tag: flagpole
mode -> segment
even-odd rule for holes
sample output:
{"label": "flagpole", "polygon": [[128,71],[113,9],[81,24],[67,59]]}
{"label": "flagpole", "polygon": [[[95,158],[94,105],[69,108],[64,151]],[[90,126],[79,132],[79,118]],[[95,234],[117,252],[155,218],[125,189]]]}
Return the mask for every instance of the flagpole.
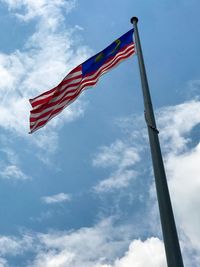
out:
{"label": "flagpole", "polygon": [[144,102],[145,112],[145,117],[147,125],[150,145],[153,166],[154,172],[157,195],[158,202],[164,242],[167,261],[168,267],[183,267],[183,263],[176,227],[172,208],[167,181],[163,161],[160,146],[156,124],[150,93],[148,83],[142,51],[140,41],[137,25],[138,19],[137,17],[131,17],[131,23],[133,24],[135,40],[136,50],[138,58],[139,67],[141,79],[142,89]]}

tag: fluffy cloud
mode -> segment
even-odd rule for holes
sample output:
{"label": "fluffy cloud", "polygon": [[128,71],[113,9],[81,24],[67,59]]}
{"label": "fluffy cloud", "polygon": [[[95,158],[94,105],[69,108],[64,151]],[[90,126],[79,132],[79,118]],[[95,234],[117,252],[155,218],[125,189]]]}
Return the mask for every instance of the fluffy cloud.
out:
{"label": "fluffy cloud", "polygon": [[120,140],[118,140],[109,146],[104,146],[99,148],[99,153],[98,153],[93,161],[93,165],[102,167],[117,166],[122,169],[129,166],[133,165],[140,160],[137,150],[135,148],[131,147]]}
{"label": "fluffy cloud", "polygon": [[42,197],[43,202],[45,202],[47,204],[51,204],[64,202],[69,201],[71,200],[71,196],[67,194],[63,193],[60,193],[55,195]]}
{"label": "fluffy cloud", "polygon": [[81,228],[77,230],[68,232],[63,231],[59,232],[50,232],[46,234],[34,233],[20,237],[22,238],[0,236],[0,256],[2,256],[2,260],[6,261],[6,257],[22,256],[29,252],[31,252],[34,256],[32,263],[29,261],[26,266],[35,267],[43,266],[44,267],[77,267],[82,266],[89,267],[93,267],[101,263],[114,261],[117,256],[118,255],[128,247],[130,236],[126,227],[114,227],[112,219],[106,219],[91,227],[85,228]]}
{"label": "fluffy cloud", "polygon": [[[50,232],[46,234],[37,233],[29,237],[30,241],[30,245],[28,249],[35,255],[33,261],[26,266],[37,267],[43,266],[46,267],[78,267],[82,265],[86,267],[128,267],[133,265],[137,267],[162,267],[166,266],[163,244],[161,240],[156,237],[150,237],[142,241],[137,239],[133,233],[132,226],[128,225],[115,225],[113,221],[107,219],[100,222],[92,227],[82,228],[68,232],[63,231],[59,232]],[[191,144],[190,139],[192,139],[191,132],[194,127],[198,127],[200,120],[193,118],[187,123],[185,119],[185,114],[188,109],[195,111],[199,104],[197,100],[166,109],[168,116],[164,111],[160,112],[159,122],[162,138],[162,144],[165,148],[165,164],[178,228],[186,266],[192,266],[197,267],[200,263],[200,247],[199,224],[200,218],[197,211],[200,204],[199,195],[199,177],[200,169],[198,164],[200,156],[200,146],[198,142]],[[137,150],[131,148],[121,141],[120,140],[108,147],[102,147],[93,162],[95,166],[110,167],[120,166],[123,170],[131,166],[128,155],[135,155],[135,162],[140,159],[137,155]],[[9,237],[2,237],[0,240],[0,255],[6,264],[4,257],[13,251],[12,255],[16,255],[20,253],[20,247],[26,242],[25,238],[19,239]],[[168,148],[173,148],[174,138],[173,131],[166,132],[162,133],[161,122],[164,122],[164,127],[176,128],[175,135],[181,140],[173,150]],[[8,153],[14,162],[16,160],[10,152]]]}
{"label": "fluffy cloud", "polygon": [[19,167],[15,165],[10,165],[8,166],[7,166],[0,171],[0,176],[4,179],[21,180],[26,180],[31,178],[29,177],[23,173],[21,169],[19,169]]}
{"label": "fluffy cloud", "polygon": [[8,148],[2,148],[0,151],[1,153],[2,151],[2,156],[6,156],[6,158],[5,160],[1,160],[0,165],[1,168],[0,173],[0,177],[3,179],[8,179],[13,181],[20,180],[27,180],[31,178],[23,172],[22,168],[21,170],[19,159],[16,153],[11,149],[7,147]]}
{"label": "fluffy cloud", "polygon": [[[184,261],[190,265],[191,263],[195,266],[199,266],[200,252],[200,241],[199,228],[200,216],[197,211],[200,204],[199,192],[200,190],[199,176],[200,172],[199,162],[200,156],[200,145],[198,136],[200,120],[200,101],[197,99],[174,106],[161,108],[157,113],[158,121],[160,132],[161,145],[163,152],[168,182],[178,230],[184,257]],[[99,154],[94,161],[95,166],[109,167],[118,165],[119,167],[121,162],[120,159],[123,159],[123,154],[118,151],[116,143],[112,145],[101,149]],[[157,224],[160,223],[158,213],[156,195],[154,183],[150,189],[150,195],[153,195],[155,206],[150,207],[150,220],[149,225],[154,233],[159,227],[152,226],[151,221]],[[96,189],[100,191],[105,191],[110,185],[114,184],[114,175],[109,178],[110,179],[104,180],[97,185]],[[137,135],[137,132],[131,132],[131,136]],[[126,120],[125,124],[128,125],[130,120]],[[147,139],[143,134],[143,141]]]}
{"label": "fluffy cloud", "polygon": [[[64,14],[70,11],[74,6],[75,1],[62,1],[64,0],[55,1],[39,0],[41,1],[21,0],[16,1],[10,0],[2,0],[17,17],[27,23],[33,19],[36,24],[36,31],[27,40],[24,47],[20,50],[16,50],[10,54],[0,53],[0,76],[4,78],[0,82],[0,89],[2,97],[0,108],[1,117],[0,120],[0,126],[21,136],[28,138],[28,127],[30,105],[28,99],[35,96],[42,91],[49,89],[56,85],[65,75],[71,68],[78,64],[88,56],[88,50],[84,47],[78,47],[73,41],[73,34],[76,29],[70,29],[66,30],[64,23]],[[37,138],[47,139],[54,135],[53,129],[59,125],[62,125],[64,121],[71,121],[81,116],[84,111],[84,107],[79,101],[67,110],[62,113],[59,117],[54,119],[47,128],[51,129],[52,134],[46,135],[42,132],[30,139],[38,145]]]}
{"label": "fluffy cloud", "polygon": [[[36,0],[38,1],[30,0],[3,0],[1,1],[7,3],[9,7],[11,10],[15,10],[17,12],[16,15],[20,18],[25,21],[27,21],[34,18],[39,16],[46,17],[47,19],[48,24],[47,25],[51,27],[55,25],[57,25],[59,19],[63,19],[61,15],[61,17],[56,19],[56,15],[60,15],[60,7],[61,9],[62,7],[66,14],[68,12],[74,7],[75,1],[71,0],[66,1],[64,0],[54,0],[50,1],[46,0]],[[19,12],[23,9],[25,9],[25,12]]]}
{"label": "fluffy cloud", "polygon": [[137,176],[137,172],[132,169],[133,165],[140,161],[139,153],[137,149],[127,144],[120,140],[118,140],[109,146],[104,146],[99,149],[99,153],[96,156],[93,161],[93,165],[99,167],[114,167],[115,169],[113,173],[107,178],[101,181],[94,187],[95,191],[100,192],[104,192],[129,186],[130,181]]}
{"label": "fluffy cloud", "polygon": [[[89,49],[74,42],[73,35],[77,33],[78,27],[71,28],[67,28],[65,23],[65,15],[75,6],[75,1],[67,0],[50,1],[44,0],[34,1],[36,0],[0,0],[0,2],[6,3],[9,9],[17,18],[17,23],[30,23],[30,21],[35,24],[35,30],[32,34],[25,42],[23,47],[8,54],[0,52],[0,91],[1,95],[0,108],[0,127],[9,132],[10,136],[21,137],[27,142],[30,142],[37,146],[37,157],[46,164],[49,164],[51,156],[57,149],[59,129],[66,123],[77,119],[84,115],[85,107],[85,103],[79,99],[55,118],[43,129],[30,136],[28,135],[29,129],[29,112],[31,108],[28,99],[34,97],[40,93],[54,87],[66,74],[71,69],[80,63],[88,57]],[[28,178],[23,172],[18,164],[3,164],[1,176],[8,179],[14,178],[24,180]]]}
{"label": "fluffy cloud", "polygon": [[0,236],[0,255],[3,256],[9,255],[10,256],[22,254],[26,251],[32,248],[33,240],[33,238],[29,235],[24,235],[21,239],[19,238],[14,237],[10,236]]}
{"label": "fluffy cloud", "polygon": [[159,118],[159,122],[162,129],[161,138],[165,154],[166,168],[170,191],[178,227],[180,231],[180,235],[183,242],[183,247],[192,253],[192,256],[190,260],[194,260],[194,265],[199,262],[200,248],[200,238],[199,229],[200,215],[197,211],[200,204],[199,192],[200,188],[199,176],[200,172],[200,167],[199,163],[200,155],[200,145],[198,136],[197,134],[199,130],[192,132],[194,128],[199,129],[200,119],[200,102],[197,98],[197,100],[190,101],[173,107],[169,107],[161,110]]}
{"label": "fluffy cloud", "polygon": [[135,240],[130,244],[128,252],[126,252],[125,256],[120,259],[116,260],[114,265],[112,266],[115,267],[130,267],[134,265],[136,267],[143,267],[147,266],[152,267],[163,267],[167,266],[165,256],[163,242],[157,238],[152,237],[142,242],[141,240]]}
{"label": "fluffy cloud", "polygon": [[0,259],[0,267],[8,267],[7,262],[5,259],[1,258]]}
{"label": "fluffy cloud", "polygon": [[[78,230],[69,232],[53,232],[46,234],[25,235],[23,238],[5,237],[0,237],[0,255],[4,257],[7,255],[13,256],[18,255],[22,255],[26,252],[31,252],[35,255],[32,263],[29,261],[26,266],[33,267],[78,267],[82,266],[87,267],[128,267],[133,265],[137,267],[146,267],[148,263],[148,267],[162,267],[166,266],[164,254],[163,243],[157,238],[149,238],[143,241],[139,240],[135,240],[131,241],[130,237],[129,228],[125,227],[114,226],[112,220],[107,219],[89,228],[82,228]],[[3,257],[2,261],[6,261]]]}
{"label": "fluffy cloud", "polygon": [[169,180],[169,185],[171,193],[174,208],[177,220],[177,224],[181,232],[182,240],[185,240],[187,249],[200,257],[200,235],[199,230],[200,214],[197,212],[200,205],[200,200],[199,196],[200,184],[199,180],[200,168],[199,162],[200,156],[200,142],[197,146],[184,153],[181,153],[181,155],[171,155],[166,162],[166,166],[168,174]]}
{"label": "fluffy cloud", "polygon": [[[82,264],[86,267],[130,267],[134,265],[136,267],[147,267],[145,266],[154,267],[163,267],[167,266],[166,263],[163,242],[158,239],[153,237],[143,241],[139,240],[135,240],[131,242],[128,250],[125,255],[119,258],[112,263],[105,263],[111,261],[106,259],[108,252],[99,260],[96,256],[98,253],[99,247],[96,247],[96,243],[91,243],[91,247],[87,245],[82,253],[78,255],[75,251],[70,253],[68,249],[63,249],[59,252],[51,251],[46,254],[43,253],[38,255],[33,267],[67,267],[77,267]],[[107,246],[105,247],[112,251],[111,244],[101,244]],[[93,256],[89,253],[87,249],[91,249],[91,252],[95,250],[95,252]],[[90,234],[87,239],[90,240]]]}
{"label": "fluffy cloud", "polygon": [[185,148],[187,148],[187,144],[191,140],[188,135],[193,128],[200,122],[200,115],[199,111],[200,107],[200,101],[196,100],[193,100],[188,102],[174,106],[168,107],[161,109],[158,113],[158,123],[160,128],[162,129],[160,134],[161,138],[164,148],[168,154],[181,152]]}
{"label": "fluffy cloud", "polygon": [[118,170],[115,172],[111,174],[111,176],[101,181],[94,187],[95,191],[100,193],[103,192],[109,192],[117,189],[124,188],[128,186],[131,180],[137,177],[137,173],[135,171],[131,170],[126,170],[122,169],[124,170]]}

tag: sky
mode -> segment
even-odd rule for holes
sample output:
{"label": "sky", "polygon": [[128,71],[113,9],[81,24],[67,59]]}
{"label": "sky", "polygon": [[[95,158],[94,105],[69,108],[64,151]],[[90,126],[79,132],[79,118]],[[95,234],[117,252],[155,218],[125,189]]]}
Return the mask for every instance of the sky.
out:
{"label": "sky", "polygon": [[45,126],[33,134],[29,134],[29,112],[31,108],[28,100],[58,84],[68,72],[91,56],[99,52],[131,28],[130,18],[136,15],[139,19],[138,26],[158,129],[172,203],[185,267],[200,267],[200,209],[200,140],[200,83],[199,52],[200,41],[199,30],[200,25],[199,14],[200,4],[198,0],[133,0],[116,1],[44,0],[0,0],[0,181],[0,267],[159,267],[167,267],[162,236],[146,126],[143,111],[144,111],[137,57],[133,56],[102,77],[96,86],[86,91],[72,104]]}

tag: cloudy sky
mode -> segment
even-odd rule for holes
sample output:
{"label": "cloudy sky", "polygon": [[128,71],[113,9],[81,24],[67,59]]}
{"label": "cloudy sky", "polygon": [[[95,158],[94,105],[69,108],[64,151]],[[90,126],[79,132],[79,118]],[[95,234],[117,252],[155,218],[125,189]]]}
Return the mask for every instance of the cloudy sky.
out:
{"label": "cloudy sky", "polygon": [[156,117],[167,176],[185,267],[200,267],[200,195],[200,145],[199,141],[200,125],[200,100],[199,96],[200,84],[199,52],[200,42],[199,31],[200,25],[199,14],[200,4],[198,0],[145,0],[103,1],[57,0],[0,0],[0,173],[0,267],[162,267],[166,266],[154,181],[146,128],[143,116],[143,103],[136,55],[125,61],[118,67],[103,76],[97,86],[87,91],[75,102],[46,126],[33,134],[28,134],[30,105],[28,100],[58,84],[69,71],[88,58],[103,49],[122,34],[131,29],[130,18],[138,15],[140,34]]}

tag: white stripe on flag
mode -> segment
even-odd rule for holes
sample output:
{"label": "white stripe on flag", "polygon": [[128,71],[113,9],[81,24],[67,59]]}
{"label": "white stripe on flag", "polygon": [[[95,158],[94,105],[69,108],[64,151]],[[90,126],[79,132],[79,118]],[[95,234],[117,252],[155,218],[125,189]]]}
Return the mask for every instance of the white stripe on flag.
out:
{"label": "white stripe on flag", "polygon": [[[116,66],[123,60],[134,54],[135,50],[134,49],[134,44],[131,44],[122,51],[117,54],[109,61],[100,68],[94,73],[91,75],[87,75],[83,78],[80,78],[82,71],[80,70],[81,66],[79,66],[79,70],[74,72],[69,73],[61,82],[62,85],[59,88],[59,85],[57,86],[55,91],[54,91],[49,94],[39,96],[34,99],[33,102],[37,103],[38,100],[42,100],[49,97],[59,91],[59,95],[55,97],[48,101],[46,107],[44,106],[43,110],[40,109],[41,105],[40,104],[33,109],[31,113],[30,120],[35,120],[30,122],[31,132],[33,132],[42,127],[50,120],[59,113],[67,106],[75,100],[80,94],[84,90],[90,87],[95,85],[101,76],[109,70]],[[64,80],[67,84],[62,84]],[[40,108],[37,113],[37,107]],[[50,113],[49,114],[45,116],[46,113]],[[71,80],[68,83],[67,80]],[[74,84],[79,83],[76,85]]]}

